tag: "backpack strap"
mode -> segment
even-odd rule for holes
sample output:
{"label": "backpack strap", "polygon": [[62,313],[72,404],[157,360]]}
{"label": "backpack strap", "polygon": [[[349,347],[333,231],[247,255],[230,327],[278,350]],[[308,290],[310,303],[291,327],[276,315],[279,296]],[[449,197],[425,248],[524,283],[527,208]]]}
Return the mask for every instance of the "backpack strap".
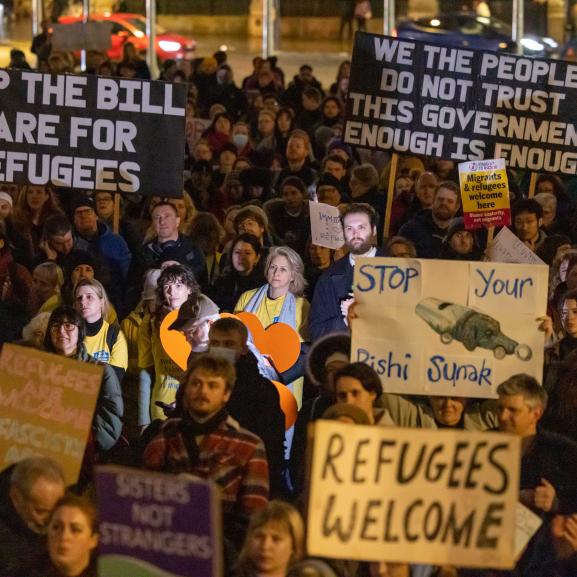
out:
{"label": "backpack strap", "polygon": [[110,353],[112,356],[112,351],[113,347],[117,340],[120,331],[120,327],[117,323],[113,323],[115,324],[109,325],[106,336],[106,343]]}

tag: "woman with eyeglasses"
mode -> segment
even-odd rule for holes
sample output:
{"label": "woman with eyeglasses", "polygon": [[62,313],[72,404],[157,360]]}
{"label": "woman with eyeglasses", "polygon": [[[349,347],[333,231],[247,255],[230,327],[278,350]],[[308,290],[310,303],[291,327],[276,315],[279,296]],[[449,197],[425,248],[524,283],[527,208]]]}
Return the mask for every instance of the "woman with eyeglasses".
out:
{"label": "woman with eyeglasses", "polygon": [[[121,436],[123,411],[123,404],[120,383],[111,365],[103,364],[103,376],[92,424],[92,432],[98,452],[104,452],[112,448]],[[81,315],[74,308],[64,305],[55,309],[50,316],[44,341],[44,349],[48,352],[89,363],[99,363],[89,355],[83,343],[85,332],[85,323]]]}

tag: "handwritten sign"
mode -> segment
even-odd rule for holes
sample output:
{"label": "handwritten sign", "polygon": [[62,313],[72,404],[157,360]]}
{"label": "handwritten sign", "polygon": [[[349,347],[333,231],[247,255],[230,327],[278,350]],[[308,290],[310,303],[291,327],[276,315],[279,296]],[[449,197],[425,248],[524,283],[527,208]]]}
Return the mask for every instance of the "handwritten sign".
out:
{"label": "handwritten sign", "polygon": [[511,222],[511,216],[508,181],[505,164],[505,160],[501,159],[478,161],[472,161],[459,164],[459,175],[465,227],[469,229],[473,229],[491,226],[508,226]]}
{"label": "handwritten sign", "polygon": [[378,150],[395,151],[402,154],[431,156],[460,161],[504,158],[509,167],[537,172],[543,171],[572,175],[577,174],[577,114],[573,103],[577,100],[577,64],[559,61],[531,58],[511,54],[442,46],[432,43],[357,32],[353,54],[343,140],[351,145]]}
{"label": "handwritten sign", "polygon": [[496,262],[526,264],[538,264],[545,265],[545,263],[509,229],[504,227],[496,236],[491,244],[488,248],[488,254],[491,261]]}
{"label": "handwritten sign", "polygon": [[542,525],[542,519],[528,508],[519,502],[516,508],[516,522],[515,545],[515,555],[516,559],[520,558],[529,542]]}
{"label": "handwritten sign", "polygon": [[187,476],[178,476],[145,472],[134,469],[107,466],[98,468],[96,474],[96,485],[100,518],[98,574],[104,577],[115,575],[146,575],[150,577],[176,577],[193,575],[197,577],[218,577],[222,574],[221,561],[221,539],[217,492],[211,482]]}
{"label": "handwritten sign", "polygon": [[315,202],[310,202],[311,240],[313,244],[333,249],[337,249],[342,247],[344,243],[344,239],[339,209],[327,204]]}
{"label": "handwritten sign", "polygon": [[381,377],[384,390],[390,393],[495,398],[497,386],[513,374],[528,373],[541,381],[543,361],[543,333],[539,331],[536,318],[546,314],[548,267],[434,260],[371,258],[358,258],[355,268],[354,288],[358,317],[352,324],[352,347],[351,360],[370,364]]}
{"label": "handwritten sign", "polygon": [[48,185],[67,188],[181,197],[183,183],[186,86],[164,82],[102,77],[94,75],[55,75],[23,70],[0,70],[0,95],[3,105],[0,114],[0,181],[21,184]]}
{"label": "handwritten sign", "polygon": [[102,367],[95,364],[86,363],[25,347],[5,343],[0,356],[0,469],[30,456],[46,456],[57,460],[63,467],[67,480],[71,484],[77,481],[88,435],[91,428],[94,410],[102,381]]}
{"label": "handwritten sign", "polygon": [[520,461],[520,439],[511,435],[492,433],[468,433],[464,436],[461,431],[431,431],[360,426],[320,420],[314,424],[314,445],[307,527],[308,549],[310,555],[367,561],[391,561],[474,567],[511,568],[515,564],[513,550]]}

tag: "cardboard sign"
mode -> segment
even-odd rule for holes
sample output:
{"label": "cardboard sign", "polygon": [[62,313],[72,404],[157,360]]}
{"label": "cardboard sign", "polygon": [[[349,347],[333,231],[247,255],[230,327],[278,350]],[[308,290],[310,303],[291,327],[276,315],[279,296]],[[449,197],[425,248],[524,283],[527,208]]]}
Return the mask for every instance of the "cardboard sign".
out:
{"label": "cardboard sign", "polygon": [[99,365],[77,361],[65,357],[11,344],[5,344],[0,355],[0,470],[13,463],[32,456],[43,456],[52,458],[59,462],[64,470],[68,483],[72,484],[77,481],[88,435],[92,425],[93,415],[101,384],[103,368]]}
{"label": "cardboard sign", "polygon": [[527,373],[542,381],[544,335],[538,329],[537,317],[546,314],[548,273],[547,266],[535,266],[436,260],[369,258],[357,258],[354,281],[358,318],[353,321],[351,360],[364,362],[372,366],[381,377],[384,390],[390,393],[495,398],[497,385],[516,373]]}
{"label": "cardboard sign", "polygon": [[311,240],[313,244],[337,250],[342,247],[344,243],[344,239],[339,209],[327,204],[316,202],[310,202]]}
{"label": "cardboard sign", "polygon": [[488,255],[491,261],[496,262],[526,264],[534,264],[547,265],[509,229],[505,227],[496,235],[493,241],[488,248]]}
{"label": "cardboard sign", "polygon": [[514,564],[514,536],[520,460],[520,438],[498,433],[466,433],[446,430],[430,431],[354,425],[318,420],[314,425],[314,444],[307,526],[307,547],[310,555],[366,561],[390,561],[471,567],[512,568]]}
{"label": "cardboard sign", "polygon": [[108,466],[98,468],[96,474],[96,485],[100,518],[99,539],[98,574],[103,577],[137,575],[152,577],[179,577],[183,576],[208,577],[219,577],[222,573],[221,563],[222,549],[218,492],[211,482],[189,476],[179,476],[147,472],[134,469]]}
{"label": "cardboard sign", "polygon": [[492,226],[508,226],[511,222],[511,216],[508,181],[506,171],[505,160],[501,159],[478,161],[472,161],[459,164],[459,174],[465,229],[474,229]]}
{"label": "cardboard sign", "polygon": [[32,71],[0,70],[0,182],[54,186],[78,189],[181,197],[183,181],[186,86],[154,81],[100,77],[93,75],[51,75]]}
{"label": "cardboard sign", "polygon": [[53,51],[62,51],[66,52],[71,51],[85,50],[108,51],[111,47],[112,43],[111,38],[112,22],[79,22],[68,24],[52,24],[53,31],[52,42]]}
{"label": "cardboard sign", "polygon": [[520,502],[518,501],[516,511],[516,522],[515,545],[515,558],[519,560],[529,542],[541,526],[543,522],[541,518]]}
{"label": "cardboard sign", "polygon": [[355,37],[343,140],[349,144],[365,148],[436,157],[461,161],[504,158],[509,167],[537,172],[547,172],[573,175],[577,173],[577,111],[573,103],[577,100],[577,65],[572,63],[446,46],[358,32]]}

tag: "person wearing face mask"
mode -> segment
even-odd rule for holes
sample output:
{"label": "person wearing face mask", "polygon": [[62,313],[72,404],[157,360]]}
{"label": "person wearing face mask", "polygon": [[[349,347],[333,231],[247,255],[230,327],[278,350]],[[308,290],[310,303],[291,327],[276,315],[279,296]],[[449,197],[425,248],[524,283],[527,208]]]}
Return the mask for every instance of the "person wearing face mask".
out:
{"label": "person wearing face mask", "polygon": [[252,152],[252,147],[250,141],[250,128],[248,124],[239,120],[233,125],[232,132],[232,142],[235,146],[239,157],[249,157]]}
{"label": "person wearing face mask", "polygon": [[28,577],[39,564],[44,550],[46,528],[51,511],[65,492],[65,477],[60,465],[51,459],[44,457],[31,457],[11,466],[0,473],[0,575],[7,575],[17,577]]}
{"label": "person wearing face mask", "polygon": [[285,419],[280,404],[280,396],[274,384],[260,373],[257,358],[250,348],[248,331],[245,325],[237,318],[228,317],[217,320],[209,328],[209,353],[214,356],[221,356],[233,363],[236,371],[236,380],[227,407],[230,415],[243,427],[260,437],[265,445],[269,467],[271,498],[285,496],[287,489],[284,479],[284,445]]}

